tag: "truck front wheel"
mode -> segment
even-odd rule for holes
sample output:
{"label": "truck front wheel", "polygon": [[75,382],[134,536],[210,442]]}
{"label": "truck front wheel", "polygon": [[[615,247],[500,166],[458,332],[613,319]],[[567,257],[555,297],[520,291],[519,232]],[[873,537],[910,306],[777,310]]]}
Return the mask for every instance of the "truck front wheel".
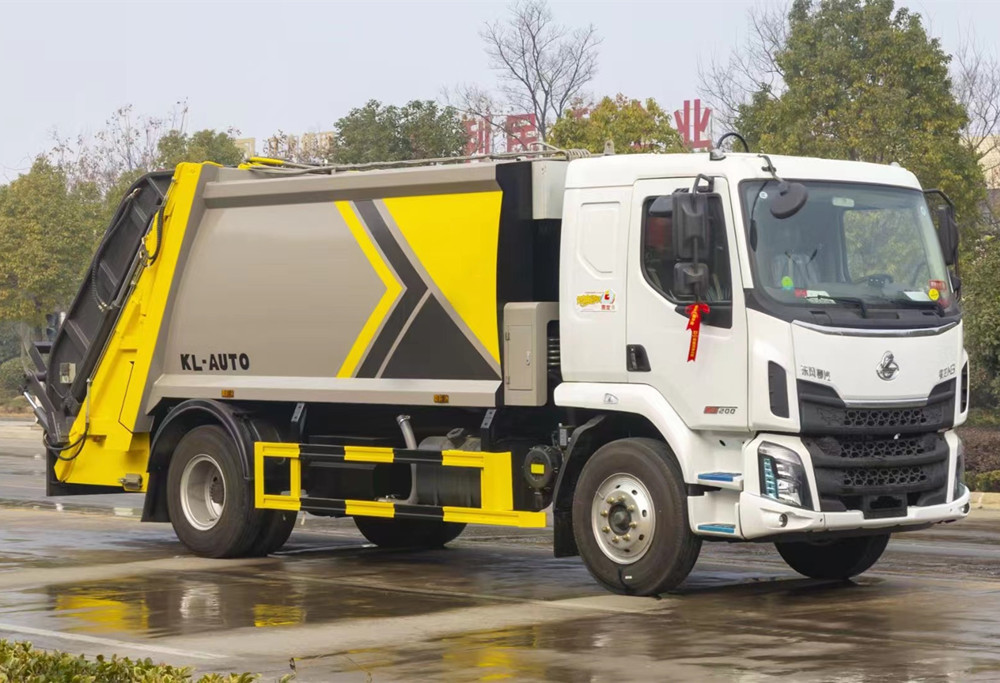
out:
{"label": "truck front wheel", "polygon": [[172,455],[167,478],[167,504],[172,525],[180,541],[196,555],[218,558],[242,556],[249,552],[264,530],[265,516],[254,508],[251,487],[243,476],[236,448],[223,428],[213,425],[195,427],[181,439]]}
{"label": "truck front wheel", "polygon": [[638,595],[654,595],[673,589],[687,577],[696,562],[701,546],[701,539],[691,532],[687,512],[686,492],[680,467],[667,445],[653,439],[629,438],[608,443],[596,451],[584,467],[574,491],[572,518],[575,539],[585,565],[597,581],[616,593]]}
{"label": "truck front wheel", "polygon": [[877,562],[886,548],[890,534],[878,535],[842,539],[825,542],[776,542],[775,546],[781,556],[793,570],[810,578],[832,580],[844,580],[863,573]]}
{"label": "truck front wheel", "polygon": [[466,524],[412,519],[391,519],[375,517],[358,516],[353,518],[356,526],[365,538],[372,543],[383,548],[436,548],[441,547],[458,537],[465,528]]}

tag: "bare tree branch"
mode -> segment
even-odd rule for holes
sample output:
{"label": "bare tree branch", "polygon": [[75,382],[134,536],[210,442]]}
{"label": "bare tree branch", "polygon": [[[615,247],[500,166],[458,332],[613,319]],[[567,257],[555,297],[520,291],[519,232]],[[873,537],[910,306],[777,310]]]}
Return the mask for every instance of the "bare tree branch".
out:
{"label": "bare tree branch", "polygon": [[528,111],[535,115],[539,134],[543,141],[550,126],[562,116],[566,107],[595,76],[598,50],[601,41],[593,25],[572,32],[554,23],[552,14],[544,0],[520,0],[510,9],[510,16],[506,21],[487,24],[480,33],[485,44],[491,67],[499,74],[501,92],[510,108],[516,111]]}
{"label": "bare tree branch", "polygon": [[784,90],[784,74],[776,58],[786,43],[789,29],[786,5],[759,5],[748,11],[749,33],[740,49],[734,50],[724,62],[715,57],[707,64],[698,63],[699,93],[713,108],[717,121],[725,128],[731,127],[738,115],[740,105],[748,103],[755,93],[765,89],[776,99]]}
{"label": "bare tree branch", "polygon": [[960,47],[953,56],[953,86],[955,97],[966,109],[969,121],[962,133],[963,143],[974,153],[988,179],[990,187],[1000,187],[1000,60],[995,52],[987,52],[976,38],[974,29],[968,28],[959,39]]}

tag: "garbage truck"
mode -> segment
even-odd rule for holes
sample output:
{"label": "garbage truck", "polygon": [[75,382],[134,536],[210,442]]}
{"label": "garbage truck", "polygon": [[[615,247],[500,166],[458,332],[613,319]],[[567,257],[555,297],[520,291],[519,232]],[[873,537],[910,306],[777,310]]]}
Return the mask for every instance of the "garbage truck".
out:
{"label": "garbage truck", "polygon": [[555,556],[579,555],[596,581],[615,593],[650,595],[673,589],[689,575],[704,541],[773,543],[790,568],[809,577],[844,580],[873,566],[894,533],[962,519],[969,511],[961,443],[954,430],[968,414],[969,390],[956,264],[958,236],[953,209],[942,192],[923,190],[913,174],[898,166],[715,150],[709,153],[588,156],[559,152],[356,167],[309,166],[256,158],[237,168],[188,163],[143,177],[126,193],[53,340],[35,344],[26,393],[45,435],[48,495],[144,492],[143,521],[170,522],[187,549],[207,557],[262,556],[285,544],[299,513],[352,519],[363,536],[380,547],[435,548],[454,540],[468,524],[551,529]]}

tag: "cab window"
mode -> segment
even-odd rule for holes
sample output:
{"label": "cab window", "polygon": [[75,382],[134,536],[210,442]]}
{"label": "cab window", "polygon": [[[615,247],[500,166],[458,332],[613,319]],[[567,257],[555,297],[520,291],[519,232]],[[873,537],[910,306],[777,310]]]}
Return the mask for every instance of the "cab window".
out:
{"label": "cab window", "polygon": [[[649,208],[658,197],[653,196],[646,199],[643,205],[642,246],[642,264],[644,276],[651,286],[672,302],[680,304],[693,303],[695,299],[694,295],[676,291],[674,284],[674,270],[676,265],[688,261],[678,258],[674,240],[672,216],[649,216]],[[704,298],[707,303],[730,303],[732,296],[731,279],[725,223],[721,200],[717,195],[709,196],[709,256],[706,262],[709,270],[709,286]]]}

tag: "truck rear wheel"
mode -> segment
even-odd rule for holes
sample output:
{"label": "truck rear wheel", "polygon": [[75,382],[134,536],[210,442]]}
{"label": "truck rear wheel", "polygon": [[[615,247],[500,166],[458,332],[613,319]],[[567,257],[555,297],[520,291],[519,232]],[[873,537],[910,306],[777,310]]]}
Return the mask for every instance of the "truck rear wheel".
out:
{"label": "truck rear wheel", "polygon": [[822,543],[798,542],[776,542],[775,547],[788,565],[797,572],[813,579],[844,580],[860,574],[872,567],[880,558],[888,543],[890,534],[841,539]]}
{"label": "truck rear wheel", "polygon": [[251,486],[244,478],[236,447],[223,429],[213,424],[192,429],[179,441],[171,459],[167,480],[167,500],[171,523],[180,541],[194,553],[202,556],[218,558],[246,555],[261,534],[267,518],[254,508]]}
{"label": "truck rear wheel", "polygon": [[686,578],[695,564],[701,548],[701,539],[691,532],[687,512],[686,492],[680,467],[667,445],[653,439],[629,438],[608,443],[599,449],[584,466],[574,492],[572,515],[574,534],[581,556],[588,570],[598,582],[616,593],[638,595],[655,595],[674,588]]}
{"label": "truck rear wheel", "polygon": [[260,533],[253,543],[246,555],[253,556],[265,556],[280,549],[286,543],[292,532],[297,518],[297,513],[293,511],[264,510],[264,521]]}
{"label": "truck rear wheel", "polygon": [[404,519],[393,519],[359,516],[353,518],[358,529],[367,540],[381,548],[436,548],[441,547],[457,538],[465,528],[466,524],[426,520]]}

